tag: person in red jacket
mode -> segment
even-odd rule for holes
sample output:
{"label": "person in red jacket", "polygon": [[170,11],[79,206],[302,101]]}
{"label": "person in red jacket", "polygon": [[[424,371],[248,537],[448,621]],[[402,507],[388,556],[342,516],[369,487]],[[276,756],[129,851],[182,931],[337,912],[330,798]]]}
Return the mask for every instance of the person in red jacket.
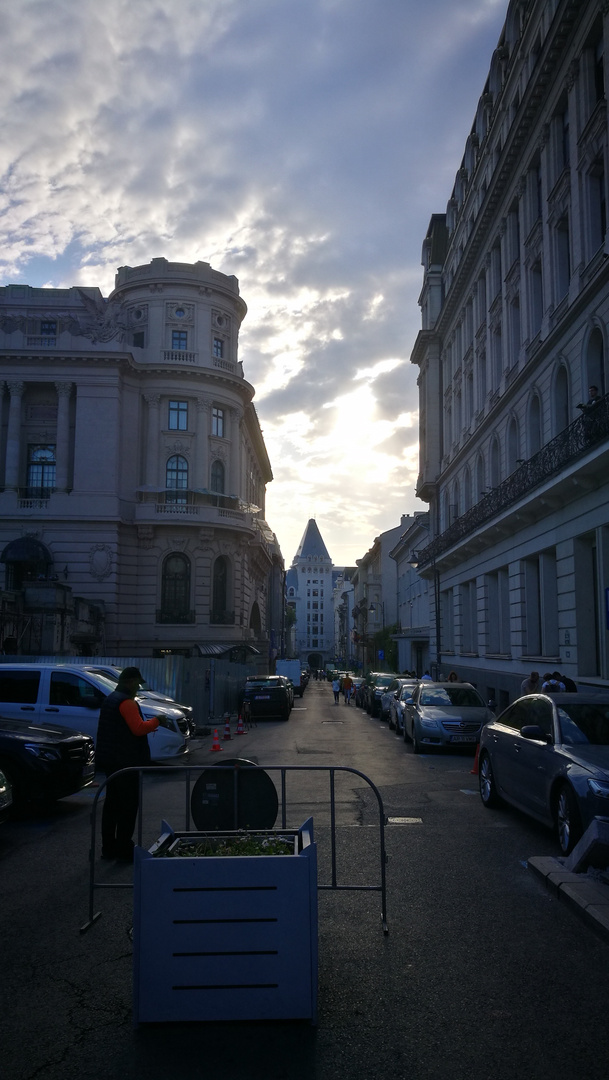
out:
{"label": "person in red jacket", "polygon": [[[100,711],[96,744],[96,767],[109,778],[121,770],[133,766],[147,766],[151,761],[147,735],[159,727],[158,716],[146,721],[135,698],[143,679],[138,667],[127,667],[121,672],[116,688],[103,702]],[[139,806],[139,775],[135,772],[108,780],[102,814],[102,858],[132,861],[134,844],[132,839]]]}

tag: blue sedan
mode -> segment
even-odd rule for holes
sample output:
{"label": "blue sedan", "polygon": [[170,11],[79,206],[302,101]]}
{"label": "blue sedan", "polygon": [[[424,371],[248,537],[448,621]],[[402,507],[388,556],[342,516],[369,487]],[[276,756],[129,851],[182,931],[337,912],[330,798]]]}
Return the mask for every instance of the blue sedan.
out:
{"label": "blue sedan", "polygon": [[500,715],[485,725],[480,737],[479,780],[481,800],[486,807],[498,806],[503,800],[555,830],[562,853],[567,855],[595,817],[609,815],[609,696],[579,694],[535,694],[519,698]]}

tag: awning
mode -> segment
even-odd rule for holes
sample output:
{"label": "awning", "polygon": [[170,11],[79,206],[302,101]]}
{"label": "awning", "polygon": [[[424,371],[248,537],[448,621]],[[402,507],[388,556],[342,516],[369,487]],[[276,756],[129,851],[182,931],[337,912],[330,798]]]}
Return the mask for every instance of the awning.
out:
{"label": "awning", "polygon": [[223,656],[236,649],[241,649],[253,654],[260,655],[260,650],[244,642],[234,642],[221,644],[209,643],[196,643],[195,646],[200,656],[218,657]]}
{"label": "awning", "polygon": [[23,563],[52,565],[53,558],[47,547],[40,541],[32,537],[21,537],[8,543],[0,556],[0,562],[7,563]]}

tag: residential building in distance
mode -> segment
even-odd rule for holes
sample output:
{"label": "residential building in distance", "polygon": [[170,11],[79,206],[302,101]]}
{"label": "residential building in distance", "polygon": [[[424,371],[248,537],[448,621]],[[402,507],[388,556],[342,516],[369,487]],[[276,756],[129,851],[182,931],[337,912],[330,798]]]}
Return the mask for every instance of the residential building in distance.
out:
{"label": "residential building in distance", "polygon": [[608,373],[609,298],[607,54],[609,4],[590,0],[511,0],[445,213],[432,215],[423,250],[422,326],[411,359],[420,368],[420,463],[417,493],[429,506],[430,541],[418,551],[418,568],[430,584],[431,659],[435,672],[455,670],[501,706],[514,697],[527,673],[559,670],[584,687],[605,685],[609,677],[609,424]]}
{"label": "residential building in distance", "polygon": [[[148,656],[214,654],[232,647],[269,654],[281,630],[283,606],[283,564],[277,540],[265,520],[265,490],[273,475],[253,402],[254,388],[245,380],[238,354],[238,333],[247,309],[235,278],[215,271],[208,263],[182,264],[155,257],[148,265],[119,268],[114,291],[106,300],[97,288],[46,289],[20,284],[0,288],[0,366],[3,390],[0,438],[0,558],[5,570],[2,634],[17,651],[46,651]],[[92,609],[82,612],[81,623],[52,651],[32,629],[41,611],[56,624],[77,602]]]}
{"label": "residential building in distance", "polygon": [[412,671],[420,678],[431,666],[429,636],[430,632],[429,581],[418,573],[418,553],[430,543],[428,514],[420,512],[402,520],[406,527],[389,555],[396,561],[398,626],[394,636],[398,649],[398,660],[397,667],[399,672]]}

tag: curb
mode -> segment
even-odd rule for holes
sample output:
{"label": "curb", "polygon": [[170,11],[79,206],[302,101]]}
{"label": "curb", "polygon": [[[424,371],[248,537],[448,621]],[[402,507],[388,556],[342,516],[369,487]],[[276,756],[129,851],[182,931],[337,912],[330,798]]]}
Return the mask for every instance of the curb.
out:
{"label": "curb", "polygon": [[530,857],[527,862],[528,866],[544,883],[547,889],[553,893],[557,899],[565,903],[574,911],[606,941],[609,941],[609,884],[605,884],[586,874],[572,872],[565,869],[564,862],[559,857]]}

